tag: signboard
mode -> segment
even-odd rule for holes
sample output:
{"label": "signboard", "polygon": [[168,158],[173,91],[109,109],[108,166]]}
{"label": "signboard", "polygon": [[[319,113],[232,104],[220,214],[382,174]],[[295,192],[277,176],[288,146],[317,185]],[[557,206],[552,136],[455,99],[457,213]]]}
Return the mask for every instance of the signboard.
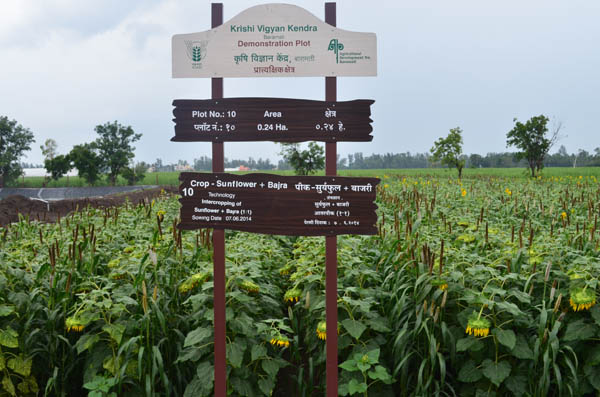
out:
{"label": "signboard", "polygon": [[270,141],[293,142],[314,140],[319,141],[372,141],[371,115],[370,106],[374,100],[357,100],[342,102],[331,102],[308,100],[273,98],[225,98],[206,100],[177,100],[173,102],[174,108],[175,135],[171,141]]}
{"label": "signboard", "polygon": [[218,27],[204,32],[174,35],[172,39],[172,76],[176,78],[211,77],[289,77],[312,76],[375,76],[377,72],[377,54],[376,37],[374,33],[360,33],[338,29],[326,23],[302,8],[287,4],[265,4],[249,8]]}
{"label": "signboard", "polygon": [[202,228],[229,229],[269,234],[296,235],[376,234],[376,187],[379,182],[378,178],[370,178],[303,176],[284,176],[269,174],[256,174],[238,175],[222,173],[180,173],[181,210],[179,228],[188,230]]}

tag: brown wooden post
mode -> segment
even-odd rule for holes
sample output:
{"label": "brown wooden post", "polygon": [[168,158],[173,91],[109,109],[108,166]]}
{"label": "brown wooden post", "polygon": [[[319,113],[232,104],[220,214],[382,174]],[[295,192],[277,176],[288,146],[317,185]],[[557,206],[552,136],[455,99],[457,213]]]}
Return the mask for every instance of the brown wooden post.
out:
{"label": "brown wooden post", "polygon": [[[214,316],[214,352],[215,356],[214,367],[214,395],[218,397],[226,397],[226,336],[225,279],[226,275],[225,268],[225,246],[224,229],[218,230],[213,230],[213,270],[214,288],[213,292]],[[212,173],[224,172],[224,146],[223,142],[214,142],[212,145]],[[223,23],[223,3],[211,3],[211,27],[215,28]],[[212,92],[212,99],[219,99],[223,98],[223,78],[211,78]]]}
{"label": "brown wooden post", "polygon": [[[337,326],[338,322],[337,301],[337,236],[327,236],[326,238],[326,393],[327,397],[331,397],[338,396],[338,341]],[[326,142],[326,160],[325,171],[327,176],[335,176],[337,173],[337,142]],[[325,77],[325,101],[337,101],[337,81],[336,77]],[[325,22],[336,27],[336,2],[327,2],[325,5]]]}

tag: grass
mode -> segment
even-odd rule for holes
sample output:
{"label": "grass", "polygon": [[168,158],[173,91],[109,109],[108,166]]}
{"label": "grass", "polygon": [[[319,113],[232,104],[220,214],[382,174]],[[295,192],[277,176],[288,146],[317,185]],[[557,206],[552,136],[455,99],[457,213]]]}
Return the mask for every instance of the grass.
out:
{"label": "grass", "polygon": [[[380,169],[358,170],[338,170],[339,175],[361,177],[390,175],[430,177],[444,177],[455,178],[457,173],[453,170],[437,168],[429,169]],[[478,169],[463,169],[463,177],[490,176],[513,178],[529,178],[529,171],[524,168],[482,168]],[[553,167],[544,169],[541,173],[542,177],[559,177],[600,176],[600,167],[582,167],[578,168],[564,167]],[[179,185],[178,177],[179,172],[159,172],[155,173],[146,173],[144,180],[139,184],[146,185]],[[45,187],[51,188],[56,187],[84,187],[89,185],[84,180],[78,177],[64,177],[56,181],[47,182]],[[18,183],[13,183],[10,187],[39,188],[44,187],[44,177],[26,177],[19,179]],[[293,171],[266,171],[234,172],[241,174],[245,174],[253,172],[265,172],[283,175],[294,175]],[[117,184],[122,186],[127,184],[123,178],[119,178]],[[106,180],[102,180],[95,186],[107,186]],[[324,175],[324,171],[320,171],[317,175]]]}

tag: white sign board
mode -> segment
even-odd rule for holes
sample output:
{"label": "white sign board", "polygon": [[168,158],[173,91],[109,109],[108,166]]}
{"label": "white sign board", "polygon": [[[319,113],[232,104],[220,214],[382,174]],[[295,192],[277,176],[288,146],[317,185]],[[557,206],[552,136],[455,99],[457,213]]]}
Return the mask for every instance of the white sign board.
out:
{"label": "white sign board", "polygon": [[172,39],[172,74],[176,78],[219,77],[290,77],[313,76],[375,76],[377,72],[377,50],[375,34],[354,32],[338,29],[322,21],[303,8],[287,4],[266,4],[249,8],[217,28],[197,33],[174,35]]}

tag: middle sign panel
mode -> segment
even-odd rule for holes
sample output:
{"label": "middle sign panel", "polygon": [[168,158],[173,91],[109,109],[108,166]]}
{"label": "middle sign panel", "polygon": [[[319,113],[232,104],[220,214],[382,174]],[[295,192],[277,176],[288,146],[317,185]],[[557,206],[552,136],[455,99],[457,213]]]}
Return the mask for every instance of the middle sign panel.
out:
{"label": "middle sign panel", "polygon": [[226,98],[222,99],[198,100],[173,100],[174,111],[175,135],[171,141],[211,141],[215,142],[232,141],[269,141],[286,142],[319,141],[329,142],[348,141],[360,142],[372,140],[371,112],[370,107],[374,100],[359,100],[336,102],[279,98]]}

